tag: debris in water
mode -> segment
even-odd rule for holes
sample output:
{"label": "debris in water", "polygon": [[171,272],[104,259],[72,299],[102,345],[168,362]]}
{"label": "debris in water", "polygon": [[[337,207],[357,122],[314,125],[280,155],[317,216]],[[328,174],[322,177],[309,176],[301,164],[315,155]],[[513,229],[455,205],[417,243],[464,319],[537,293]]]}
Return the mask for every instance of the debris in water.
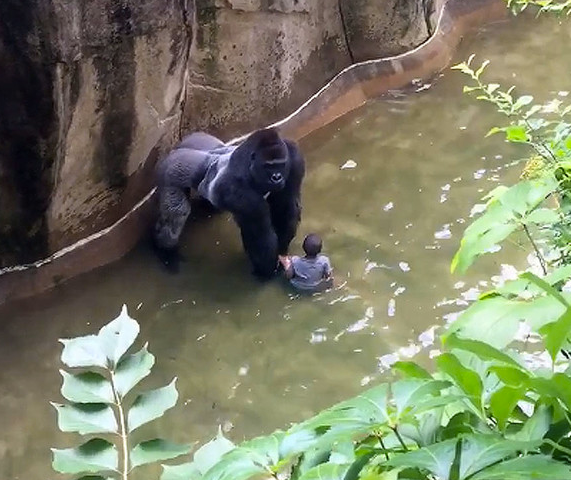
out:
{"label": "debris in water", "polygon": [[357,163],[353,160],[349,159],[340,167],[342,170],[345,169],[352,169],[356,167],[357,165]]}

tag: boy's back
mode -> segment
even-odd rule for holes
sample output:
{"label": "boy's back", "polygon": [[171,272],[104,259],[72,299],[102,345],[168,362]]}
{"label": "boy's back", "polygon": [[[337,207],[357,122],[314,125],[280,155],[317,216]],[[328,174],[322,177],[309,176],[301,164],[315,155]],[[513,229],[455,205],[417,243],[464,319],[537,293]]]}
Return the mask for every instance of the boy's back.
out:
{"label": "boy's back", "polygon": [[314,257],[306,257],[293,256],[291,260],[291,265],[293,269],[293,276],[290,281],[297,288],[305,290],[312,290],[319,286],[322,282],[331,276],[332,270],[329,258],[324,255],[320,254]]}

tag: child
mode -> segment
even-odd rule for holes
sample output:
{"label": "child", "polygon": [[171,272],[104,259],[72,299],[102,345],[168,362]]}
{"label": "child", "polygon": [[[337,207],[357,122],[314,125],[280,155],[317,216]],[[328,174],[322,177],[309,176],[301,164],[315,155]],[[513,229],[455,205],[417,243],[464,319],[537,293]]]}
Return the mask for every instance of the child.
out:
{"label": "child", "polygon": [[310,234],[305,237],[303,244],[303,249],[306,255],[304,257],[294,256],[290,258],[289,256],[280,256],[279,261],[283,265],[286,277],[295,288],[306,291],[319,291],[331,287],[333,282],[332,273],[332,268],[328,257],[319,253],[322,251],[322,239],[316,234]]}

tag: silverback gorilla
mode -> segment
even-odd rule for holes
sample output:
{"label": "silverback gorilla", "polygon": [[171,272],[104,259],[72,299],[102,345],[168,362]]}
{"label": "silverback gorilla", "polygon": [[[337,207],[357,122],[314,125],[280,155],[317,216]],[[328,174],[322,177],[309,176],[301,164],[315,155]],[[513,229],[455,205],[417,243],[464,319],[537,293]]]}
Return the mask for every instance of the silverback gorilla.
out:
{"label": "silverback gorilla", "polygon": [[240,229],[243,245],[253,267],[253,273],[263,278],[270,278],[276,270],[278,254],[286,254],[290,243],[295,236],[301,213],[300,196],[301,185],[305,171],[305,162],[297,146],[287,139],[282,139],[275,129],[269,128],[256,131],[238,146],[228,146],[218,139],[206,133],[194,133],[184,138],[157,167],[157,183],[159,202],[159,214],[154,231],[154,243],[160,252],[175,252],[185,223],[190,213],[189,188],[193,189],[218,209],[231,212]]}

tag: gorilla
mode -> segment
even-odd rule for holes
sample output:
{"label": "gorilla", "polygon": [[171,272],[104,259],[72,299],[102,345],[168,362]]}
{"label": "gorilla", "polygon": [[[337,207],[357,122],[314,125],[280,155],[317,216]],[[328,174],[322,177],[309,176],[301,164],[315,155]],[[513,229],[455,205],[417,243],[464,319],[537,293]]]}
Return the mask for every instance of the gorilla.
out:
{"label": "gorilla", "polygon": [[159,164],[156,171],[156,181],[158,193],[159,213],[153,235],[155,247],[164,254],[175,252],[185,223],[190,213],[189,189],[193,190],[219,210],[231,212],[240,229],[243,246],[251,262],[254,274],[262,278],[269,278],[276,272],[278,255],[286,254],[289,246],[296,233],[301,215],[300,192],[305,170],[305,161],[297,145],[289,140],[283,139],[274,128],[256,130],[239,145],[227,145],[215,137],[200,131],[185,137]]}

